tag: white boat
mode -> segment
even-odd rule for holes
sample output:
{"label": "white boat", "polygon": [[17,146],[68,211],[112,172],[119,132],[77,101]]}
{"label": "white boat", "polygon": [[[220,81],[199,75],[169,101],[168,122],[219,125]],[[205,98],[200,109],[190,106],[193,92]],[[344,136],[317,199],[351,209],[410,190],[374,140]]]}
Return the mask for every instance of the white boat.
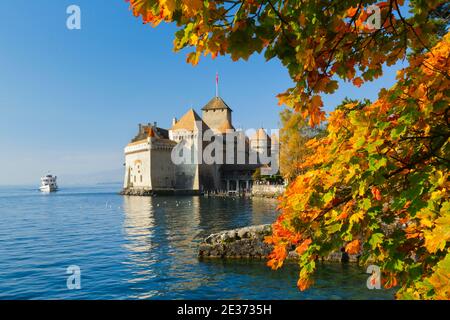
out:
{"label": "white boat", "polygon": [[57,183],[56,184],[57,177],[49,174],[41,178],[41,182],[40,191],[45,192],[54,192],[58,190]]}

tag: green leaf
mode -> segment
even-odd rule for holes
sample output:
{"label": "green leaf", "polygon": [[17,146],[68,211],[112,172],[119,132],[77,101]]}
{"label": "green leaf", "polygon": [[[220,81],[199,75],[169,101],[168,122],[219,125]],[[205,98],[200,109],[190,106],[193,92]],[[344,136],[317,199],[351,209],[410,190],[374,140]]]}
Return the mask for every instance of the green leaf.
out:
{"label": "green leaf", "polygon": [[341,223],[336,223],[326,227],[328,233],[331,234],[338,232],[341,229],[342,225]]}
{"label": "green leaf", "polygon": [[391,138],[396,139],[400,137],[405,131],[406,129],[406,125],[402,124],[400,124],[392,130],[391,134]]}
{"label": "green leaf", "polygon": [[370,246],[371,244],[372,249],[374,249],[380,244],[383,242],[384,235],[381,233],[373,233],[369,241]]}
{"label": "green leaf", "polygon": [[366,140],[364,136],[362,136],[358,138],[355,145],[358,149],[359,148],[363,146],[365,144]]}
{"label": "green leaf", "polygon": [[371,200],[368,198],[364,198],[366,199],[363,199],[361,206],[362,209],[367,210],[371,207]]}

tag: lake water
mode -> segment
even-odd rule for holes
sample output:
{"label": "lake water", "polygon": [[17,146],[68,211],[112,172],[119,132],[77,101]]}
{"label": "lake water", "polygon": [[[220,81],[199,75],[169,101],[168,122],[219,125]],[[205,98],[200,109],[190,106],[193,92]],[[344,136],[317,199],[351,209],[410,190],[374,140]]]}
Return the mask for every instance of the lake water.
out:
{"label": "lake water", "polygon": [[[294,263],[276,272],[266,267],[263,261],[230,260],[200,261],[196,258],[198,243],[209,234],[228,229],[272,222],[276,216],[276,201],[268,199],[217,199],[198,197],[124,197],[117,194],[121,186],[99,186],[93,187],[63,189],[56,193],[45,195],[30,187],[0,188],[0,299],[392,299],[392,292],[381,290],[367,290],[364,270],[353,265],[327,264],[320,266],[314,287],[305,292],[299,292],[295,286],[298,271]],[[81,290],[71,290],[67,288],[67,268],[70,264],[81,268]]]}

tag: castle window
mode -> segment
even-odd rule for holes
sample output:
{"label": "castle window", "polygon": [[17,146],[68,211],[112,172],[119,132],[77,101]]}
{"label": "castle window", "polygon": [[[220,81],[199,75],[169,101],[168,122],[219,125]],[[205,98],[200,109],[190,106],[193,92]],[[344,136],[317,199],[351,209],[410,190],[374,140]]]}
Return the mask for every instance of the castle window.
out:
{"label": "castle window", "polygon": [[141,174],[140,179],[141,184],[143,182],[143,178]]}

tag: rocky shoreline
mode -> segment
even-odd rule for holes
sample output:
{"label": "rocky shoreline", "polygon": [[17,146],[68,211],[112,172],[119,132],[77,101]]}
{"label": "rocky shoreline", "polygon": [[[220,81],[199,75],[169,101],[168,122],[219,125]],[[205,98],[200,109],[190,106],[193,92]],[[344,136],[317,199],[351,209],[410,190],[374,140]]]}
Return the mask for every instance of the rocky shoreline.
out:
{"label": "rocky shoreline", "polygon": [[131,196],[153,196],[154,194],[152,190],[138,189],[126,188],[128,189],[124,189],[118,194],[122,195]]}
{"label": "rocky shoreline", "polygon": [[[209,258],[218,259],[237,258],[260,259],[265,259],[272,250],[272,246],[264,243],[264,238],[272,233],[271,224],[246,227],[224,231],[210,235],[201,242],[199,246],[198,253],[199,258]],[[358,255],[348,255],[342,252],[334,252],[325,257],[321,257],[322,261],[337,262],[358,262]],[[296,251],[290,251],[287,259],[292,260],[298,258]]]}
{"label": "rocky shoreline", "polygon": [[155,190],[143,188],[135,188],[131,187],[122,189],[118,194],[126,196],[131,196],[148,197],[158,195],[179,195],[183,196],[202,195],[206,197],[245,197],[266,198],[270,198],[275,199],[282,195],[284,191],[285,187],[281,185],[255,185],[252,190],[252,192],[231,193],[227,192],[203,192],[196,190],[165,189],[161,189]]}
{"label": "rocky shoreline", "polygon": [[283,185],[262,185],[255,184],[252,188],[251,195],[252,197],[273,198],[277,198],[283,194],[285,190],[285,186]]}
{"label": "rocky shoreline", "polygon": [[125,188],[118,194],[126,196],[132,196],[149,197],[157,195],[171,195],[169,196],[176,195],[180,196],[193,195],[200,195],[202,194],[198,191],[194,190],[182,190],[168,189],[152,190],[141,188]]}
{"label": "rocky shoreline", "polygon": [[257,258],[261,259],[266,257],[271,252],[272,248],[268,244],[264,243],[264,237],[271,234],[271,225],[260,225],[258,226],[254,226],[230,230],[212,234],[205,239],[199,246],[199,257],[206,258]]}

